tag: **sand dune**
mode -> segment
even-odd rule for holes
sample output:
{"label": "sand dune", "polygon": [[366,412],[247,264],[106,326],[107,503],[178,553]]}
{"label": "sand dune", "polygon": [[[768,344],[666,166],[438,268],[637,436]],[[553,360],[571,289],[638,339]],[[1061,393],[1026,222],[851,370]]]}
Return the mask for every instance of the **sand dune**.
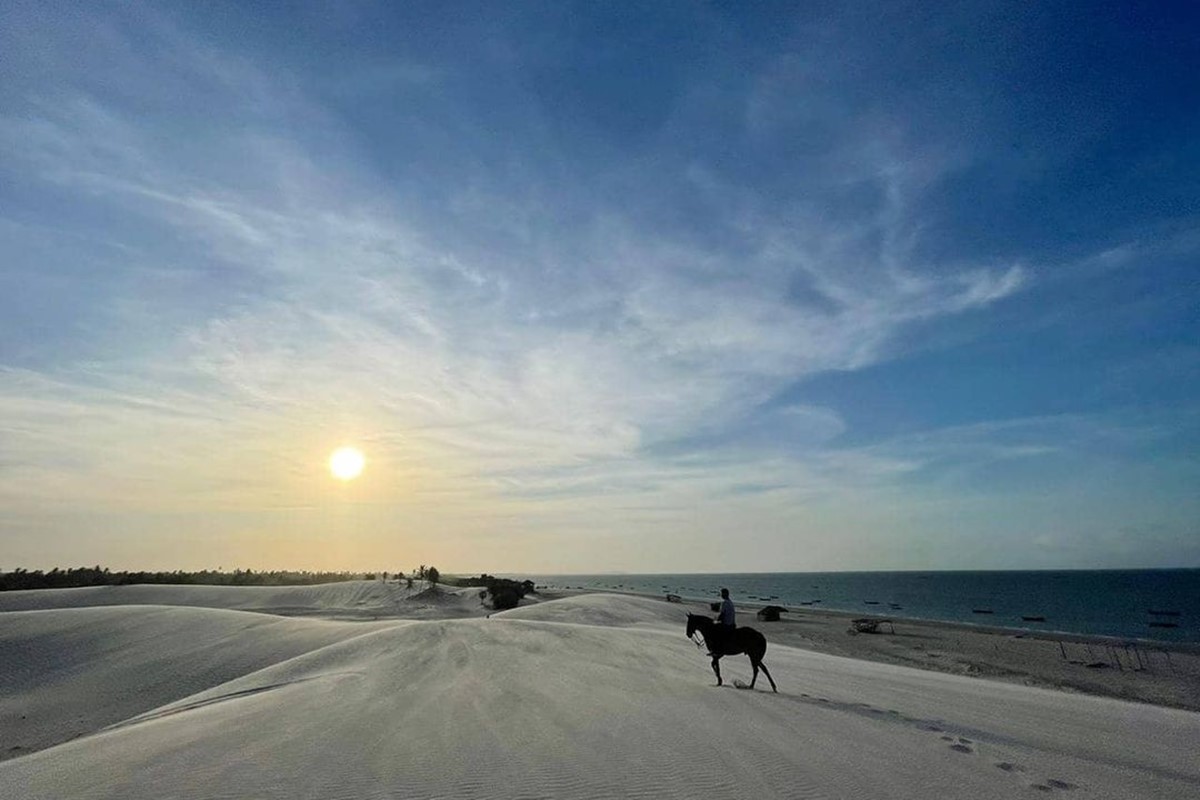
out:
{"label": "sand dune", "polygon": [[318,616],[324,618],[373,619],[382,617],[459,616],[482,616],[487,612],[478,602],[478,589],[459,589],[443,587],[431,593],[419,582],[412,590],[398,584],[379,581],[348,581],[321,585],[271,587],[249,586],[133,585],[0,592],[0,612],[121,605],[162,605],[244,610],[288,616]]}
{"label": "sand dune", "polygon": [[[477,619],[365,625],[180,608],[100,609],[0,614],[0,633],[23,648],[30,665],[14,686],[5,668],[3,694],[32,709],[54,709],[53,693],[80,699],[86,694],[122,719],[90,735],[0,763],[0,795],[31,798],[168,797],[392,798],[397,797],[798,797],[831,798],[1025,797],[1034,789],[1083,797],[1195,797],[1200,790],[1200,714],[922,671],[773,646],[766,656],[781,693],[715,687],[707,662],[683,634],[682,609],[652,599],[589,594]],[[185,695],[162,689],[152,709],[119,700],[138,686],[139,665],[154,665],[161,677],[178,671],[181,690],[225,670],[244,673]],[[126,635],[131,640],[68,664],[86,637],[84,615],[96,615],[97,640]],[[197,676],[185,667],[201,651],[223,649],[226,641],[236,657]],[[748,662],[739,657],[724,661],[727,677],[749,680]],[[163,627],[205,632],[192,637],[153,633]],[[241,635],[233,628],[243,620],[256,622]]]}
{"label": "sand dune", "polygon": [[13,612],[0,617],[0,760],[72,739],[146,711],[326,645],[369,632],[383,623],[356,624],[292,619],[238,611],[154,606],[125,606]]}
{"label": "sand dune", "polygon": [[688,611],[699,613],[699,608],[687,608],[678,604],[672,604],[633,595],[603,593],[566,596],[546,603],[527,605],[494,614],[493,618],[502,619],[565,623],[609,627],[654,629],[682,633]]}

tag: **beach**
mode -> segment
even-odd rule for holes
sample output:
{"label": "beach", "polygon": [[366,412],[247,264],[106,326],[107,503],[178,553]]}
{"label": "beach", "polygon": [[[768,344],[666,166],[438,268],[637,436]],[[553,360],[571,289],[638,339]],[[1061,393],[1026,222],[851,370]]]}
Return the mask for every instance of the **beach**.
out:
{"label": "beach", "polygon": [[3,593],[0,608],[0,795],[25,798],[180,797],[380,798],[403,797],[1022,797],[1037,791],[1083,797],[1185,798],[1200,792],[1197,654],[1184,647],[1111,655],[1101,639],[1078,637],[1071,642],[969,626],[894,620],[894,632],[850,634],[850,614],[791,610],[778,622],[756,622],[751,608],[742,609],[740,624],[755,626],[769,638],[765,662],[780,689],[774,694],[764,679],[750,691],[751,665],[742,655],[721,660],[725,686],[718,688],[705,654],[684,636],[685,611],[706,612],[703,605],[618,593],[547,593],[500,613],[481,605],[478,589],[408,590],[397,585],[365,581],[307,587],[133,586]]}
{"label": "beach", "polygon": [[[792,610],[773,623],[745,622],[768,632],[771,642],[835,655],[1065,691],[1084,693],[1200,711],[1200,645],[1033,631],[898,617],[866,617],[848,612]],[[860,618],[889,620],[880,624],[876,633],[853,633],[851,621]]]}

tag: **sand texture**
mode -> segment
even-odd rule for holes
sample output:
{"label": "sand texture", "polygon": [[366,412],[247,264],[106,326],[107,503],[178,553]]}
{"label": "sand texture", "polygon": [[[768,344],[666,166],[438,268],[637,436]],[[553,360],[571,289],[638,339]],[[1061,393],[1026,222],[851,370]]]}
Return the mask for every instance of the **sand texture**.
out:
{"label": "sand texture", "polygon": [[[1082,798],[1192,798],[1200,795],[1200,713],[813,652],[776,641],[769,624],[759,625],[772,641],[765,659],[781,691],[717,688],[704,654],[684,637],[683,608],[651,598],[596,594],[564,597],[485,617],[474,590],[418,599],[366,584],[265,591],[201,587],[117,587],[139,592],[105,592],[11,593],[0,614],[0,725],[7,759],[0,764],[0,796],[28,798],[423,798],[427,797],[644,798],[1008,798],[1050,793]],[[733,656],[721,662],[727,681],[751,679],[747,659]],[[367,619],[408,608],[414,618],[350,622],[346,608]],[[290,617],[241,610],[259,599],[265,607],[292,609]]]}

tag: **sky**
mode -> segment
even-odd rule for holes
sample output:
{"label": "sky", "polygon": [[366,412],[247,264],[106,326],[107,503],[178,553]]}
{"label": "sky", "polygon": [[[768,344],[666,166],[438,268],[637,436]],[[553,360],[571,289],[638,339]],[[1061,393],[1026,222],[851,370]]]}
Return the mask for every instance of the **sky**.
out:
{"label": "sky", "polygon": [[[1200,13],[1189,3],[161,3],[13,2],[0,7],[0,569],[102,564],[118,569],[405,569],[540,573],[1200,567]],[[367,465],[356,481],[333,480],[327,459],[340,445],[360,448]]]}

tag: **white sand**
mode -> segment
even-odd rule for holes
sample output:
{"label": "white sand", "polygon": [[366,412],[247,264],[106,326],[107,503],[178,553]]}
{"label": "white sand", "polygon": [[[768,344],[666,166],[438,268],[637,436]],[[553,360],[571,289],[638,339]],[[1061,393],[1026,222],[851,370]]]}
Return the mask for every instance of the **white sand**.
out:
{"label": "white sand", "polygon": [[478,600],[478,589],[440,589],[431,594],[418,582],[412,591],[394,582],[368,581],[348,581],[312,586],[257,587],[162,585],[139,585],[0,592],[0,612],[41,609],[126,605],[168,605],[251,611],[288,616],[317,616],[328,619],[375,619],[383,617],[422,617],[483,616],[485,612]]}
{"label": "white sand", "polygon": [[[653,599],[586,594],[482,618],[368,623],[291,619],[227,610],[125,606],[0,613],[0,726],[24,713],[20,734],[31,749],[60,740],[71,719],[85,736],[0,762],[0,796],[28,798],[123,797],[139,798],[650,797],[978,798],[1027,797],[1034,789],[1080,797],[1185,798],[1200,797],[1200,714],[868,662],[771,645],[766,658],[781,693],[716,688],[706,658],[684,637],[682,609]],[[745,657],[724,659],[726,679],[751,677]],[[312,586],[314,609],[329,600]]]}

